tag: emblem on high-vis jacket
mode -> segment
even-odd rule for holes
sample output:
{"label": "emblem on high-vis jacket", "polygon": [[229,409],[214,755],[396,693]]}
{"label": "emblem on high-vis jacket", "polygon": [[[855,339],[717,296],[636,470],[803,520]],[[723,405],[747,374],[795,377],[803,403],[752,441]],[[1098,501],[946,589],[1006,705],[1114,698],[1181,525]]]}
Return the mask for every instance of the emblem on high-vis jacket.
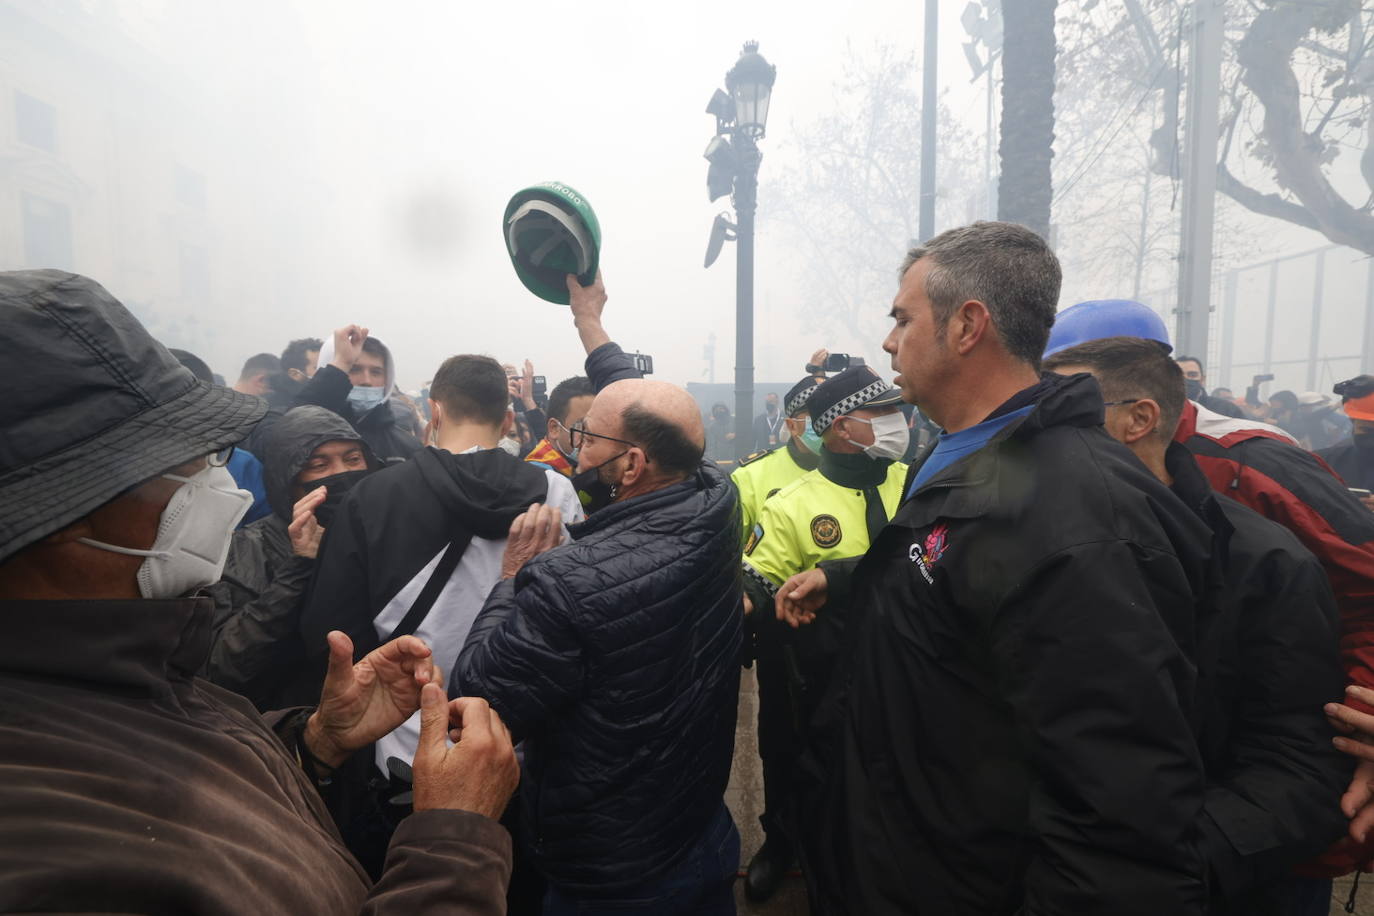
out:
{"label": "emblem on high-vis jacket", "polygon": [[828,514],[822,514],[813,518],[810,527],[812,537],[817,546],[824,548],[830,548],[836,546],[842,538],[841,526],[837,518]]}
{"label": "emblem on high-vis jacket", "polygon": [[764,535],[764,530],[760,524],[755,524],[750,534],[750,536],[744,549],[745,555],[750,555]]}

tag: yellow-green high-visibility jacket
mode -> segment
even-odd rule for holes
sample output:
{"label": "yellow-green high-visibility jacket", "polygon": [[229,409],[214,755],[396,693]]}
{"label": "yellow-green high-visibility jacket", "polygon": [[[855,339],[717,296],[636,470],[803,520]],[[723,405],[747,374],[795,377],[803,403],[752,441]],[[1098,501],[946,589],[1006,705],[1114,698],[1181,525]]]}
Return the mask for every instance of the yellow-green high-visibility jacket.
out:
{"label": "yellow-green high-visibility jacket", "polygon": [[[867,551],[870,541],[867,523],[867,503],[863,490],[839,485],[830,479],[819,468],[807,473],[766,500],[747,539],[743,564],[747,582],[772,595],[790,576],[813,568],[822,560],[841,559],[861,555]],[[907,465],[892,461],[884,481],[876,488],[883,504],[885,518],[891,518],[901,500]]]}
{"label": "yellow-green high-visibility jacket", "polygon": [[790,444],[770,451],[754,453],[743,460],[740,466],[730,475],[738,490],[742,521],[742,544],[747,542],[757,520],[764,501],[818,466],[818,457],[802,449],[797,449]]}

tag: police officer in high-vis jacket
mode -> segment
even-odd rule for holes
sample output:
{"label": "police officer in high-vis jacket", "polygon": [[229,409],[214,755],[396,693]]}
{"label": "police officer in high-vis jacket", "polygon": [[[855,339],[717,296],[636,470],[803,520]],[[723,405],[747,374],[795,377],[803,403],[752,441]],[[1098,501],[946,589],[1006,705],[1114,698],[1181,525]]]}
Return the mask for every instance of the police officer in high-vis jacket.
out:
{"label": "police officer in high-vis jacket", "polygon": [[747,542],[765,500],[818,466],[821,438],[809,426],[808,399],[825,378],[808,375],[787,391],[783,404],[786,435],[784,447],[755,453],[742,460],[740,466],[730,476],[738,491],[743,528],[743,542]]}
{"label": "police officer in high-vis jacket", "polygon": [[908,447],[909,428],[899,408],[900,394],[866,366],[850,368],[814,388],[808,403],[814,434],[821,438],[818,469],[808,472],[764,501],[747,539],[744,558],[745,586],[755,612],[759,692],[759,747],[763,765],[765,796],[765,843],[750,862],[744,889],[751,901],[770,897],[795,858],[792,776],[803,742],[803,724],[827,677],[838,640],[842,616],[828,613],[823,626],[792,631],[769,614],[777,588],[791,576],[816,566],[820,561],[860,556],[898,506],[907,467],[896,460]]}

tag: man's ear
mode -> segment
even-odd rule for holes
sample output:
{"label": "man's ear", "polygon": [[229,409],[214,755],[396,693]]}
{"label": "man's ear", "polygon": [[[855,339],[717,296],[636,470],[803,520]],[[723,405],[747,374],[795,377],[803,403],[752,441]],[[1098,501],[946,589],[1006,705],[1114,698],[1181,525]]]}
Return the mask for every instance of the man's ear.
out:
{"label": "man's ear", "polygon": [[978,300],[967,300],[956,309],[949,322],[953,350],[960,355],[967,355],[992,330],[990,313],[985,303]]}
{"label": "man's ear", "polygon": [[557,438],[559,431],[559,421],[555,418],[551,416],[546,419],[546,439],[550,442],[554,442]]}
{"label": "man's ear", "polygon": [[1124,431],[1125,441],[1128,445],[1133,444],[1154,432],[1158,426],[1161,413],[1158,403],[1151,399],[1139,399],[1133,404],[1129,405],[1128,422]]}
{"label": "man's ear", "polygon": [[622,486],[627,487],[632,485],[646,476],[648,472],[648,465],[647,458],[642,449],[633,446],[626,454],[626,468],[622,475]]}

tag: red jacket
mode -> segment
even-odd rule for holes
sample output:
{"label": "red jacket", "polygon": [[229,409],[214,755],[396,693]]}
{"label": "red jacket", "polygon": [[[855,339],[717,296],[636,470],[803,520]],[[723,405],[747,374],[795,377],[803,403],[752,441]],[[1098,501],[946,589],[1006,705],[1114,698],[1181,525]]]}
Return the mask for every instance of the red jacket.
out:
{"label": "red jacket", "polygon": [[[1288,434],[1275,427],[1213,413],[1191,401],[1187,403],[1174,438],[1193,453],[1213,488],[1288,528],[1321,563],[1329,579],[1340,611],[1342,664],[1350,682],[1374,688],[1374,515],[1347,490],[1343,482],[1322,459],[1298,446]],[[1303,868],[1304,873],[1326,876],[1344,875],[1374,858],[1374,842],[1359,850],[1345,840],[1318,861]]]}

